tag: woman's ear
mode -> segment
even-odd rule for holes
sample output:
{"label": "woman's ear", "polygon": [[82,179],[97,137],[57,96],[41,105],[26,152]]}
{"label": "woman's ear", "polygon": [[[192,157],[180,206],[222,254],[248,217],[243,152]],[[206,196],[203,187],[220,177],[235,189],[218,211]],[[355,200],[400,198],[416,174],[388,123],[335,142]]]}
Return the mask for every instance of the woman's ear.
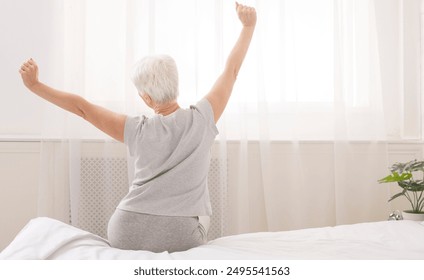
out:
{"label": "woman's ear", "polygon": [[154,104],[153,105],[153,101],[150,96],[146,93],[139,93],[140,96],[146,104],[148,106],[151,108],[153,108]]}

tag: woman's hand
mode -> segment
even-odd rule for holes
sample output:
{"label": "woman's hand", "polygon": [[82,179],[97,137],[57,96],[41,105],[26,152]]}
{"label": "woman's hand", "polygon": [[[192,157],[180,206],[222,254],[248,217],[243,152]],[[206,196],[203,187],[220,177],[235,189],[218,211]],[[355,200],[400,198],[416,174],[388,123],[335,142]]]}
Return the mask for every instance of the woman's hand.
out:
{"label": "woman's hand", "polygon": [[21,68],[20,68],[19,72],[21,75],[24,84],[27,88],[31,90],[33,87],[39,83],[38,76],[38,67],[35,61],[31,58],[22,64]]}
{"label": "woman's hand", "polygon": [[257,17],[255,8],[239,4],[240,3],[236,2],[236,8],[237,14],[243,26],[248,27],[254,27],[256,24]]}

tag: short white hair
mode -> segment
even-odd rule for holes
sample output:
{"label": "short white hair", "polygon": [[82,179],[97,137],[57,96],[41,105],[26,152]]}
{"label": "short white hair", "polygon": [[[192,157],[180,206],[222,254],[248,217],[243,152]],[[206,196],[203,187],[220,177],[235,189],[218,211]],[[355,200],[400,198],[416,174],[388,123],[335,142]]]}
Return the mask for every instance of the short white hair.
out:
{"label": "short white hair", "polygon": [[164,104],[176,100],[179,94],[178,85],[178,73],[176,64],[173,58],[167,55],[153,55],[142,58],[135,64],[131,78],[139,93],[140,94],[148,94],[152,99],[154,101],[159,104]]}

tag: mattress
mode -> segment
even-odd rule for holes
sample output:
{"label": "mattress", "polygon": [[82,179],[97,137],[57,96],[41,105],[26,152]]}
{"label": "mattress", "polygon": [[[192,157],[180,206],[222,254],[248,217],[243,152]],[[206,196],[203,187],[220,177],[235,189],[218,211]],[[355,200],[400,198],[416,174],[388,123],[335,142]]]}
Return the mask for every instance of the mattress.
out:
{"label": "mattress", "polygon": [[92,259],[103,260],[221,260],[249,259],[322,260],[354,260],[358,259],[367,260],[375,259],[382,260],[395,260],[399,259],[408,260],[424,260],[424,223],[404,220],[400,221],[387,221],[307,229],[291,231],[273,232],[261,232],[228,236],[213,240],[204,245],[182,252],[167,253],[169,252],[156,253],[141,251],[122,250],[110,247],[108,241],[96,235],[50,218],[41,217],[31,220],[5,249],[0,254],[0,259],[25,259],[34,260],[55,259],[78,260]]}

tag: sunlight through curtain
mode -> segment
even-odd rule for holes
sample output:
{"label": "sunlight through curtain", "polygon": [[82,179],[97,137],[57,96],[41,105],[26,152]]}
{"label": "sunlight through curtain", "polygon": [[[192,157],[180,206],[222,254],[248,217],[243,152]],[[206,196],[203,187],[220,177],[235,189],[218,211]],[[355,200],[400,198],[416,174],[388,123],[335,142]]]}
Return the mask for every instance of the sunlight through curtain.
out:
{"label": "sunlight through curtain", "polygon": [[[404,68],[414,62],[405,54],[416,46],[407,44],[409,35],[404,33],[414,24],[414,9],[420,6],[420,1],[342,0],[258,0],[240,2],[257,7],[258,21],[253,41],[225,113],[218,125],[220,133],[213,149],[221,158],[222,199],[220,213],[226,213],[221,231],[223,235],[255,231],[284,230],[386,219],[391,207],[387,202],[391,192],[375,182],[385,174],[389,163],[387,142],[408,139],[421,139],[421,120],[410,116],[420,112],[419,87],[410,86],[420,81],[411,81],[406,88]],[[129,115],[152,114],[137,95],[128,77],[133,63],[145,55],[163,53],[173,56],[177,62],[180,78],[180,106],[187,107],[206,95],[221,71],[241,28],[235,13],[233,0],[180,0],[72,1],[64,0],[64,87],[83,96],[97,104]],[[71,214],[78,204],[78,177],[80,173],[78,162],[83,139],[111,142],[107,137],[74,116],[65,115],[51,108],[45,119],[46,136],[53,134],[62,139],[69,155],[64,168],[69,168],[70,179]],[[103,151],[106,158],[110,153],[106,145]],[[132,163],[128,160],[130,182]]]}

